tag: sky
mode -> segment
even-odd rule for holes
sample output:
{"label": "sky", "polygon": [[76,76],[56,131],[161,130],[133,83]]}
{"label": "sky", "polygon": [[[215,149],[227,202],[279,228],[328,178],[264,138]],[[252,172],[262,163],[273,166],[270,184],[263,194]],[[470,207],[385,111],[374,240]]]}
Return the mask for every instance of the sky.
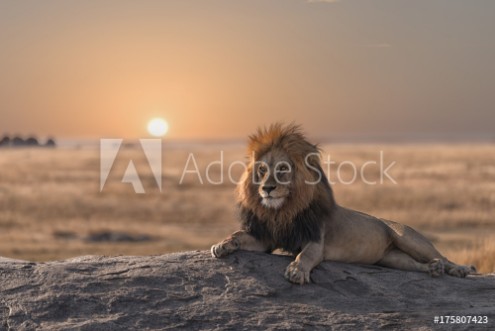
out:
{"label": "sky", "polygon": [[493,128],[495,121],[495,0],[361,0],[320,1],[290,0],[133,1],[119,0],[51,1],[0,0],[0,133],[71,138],[146,137],[146,124],[153,117],[166,118],[170,127],[168,136],[172,139],[216,139],[243,138],[258,126],[278,122],[298,122],[314,137],[347,136],[495,135]]}

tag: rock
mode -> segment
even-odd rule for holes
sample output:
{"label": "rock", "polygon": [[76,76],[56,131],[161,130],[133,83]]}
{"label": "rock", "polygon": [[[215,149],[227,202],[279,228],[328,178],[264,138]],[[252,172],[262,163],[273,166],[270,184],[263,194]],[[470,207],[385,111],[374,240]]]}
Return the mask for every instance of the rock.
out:
{"label": "rock", "polygon": [[224,259],[213,259],[207,251],[197,251],[154,256],[132,257],[127,256],[115,257],[86,256],[63,261],[36,263],[0,258],[0,329],[25,330],[76,329],[87,330],[156,329],[195,329],[214,330],[263,329],[319,329],[323,330],[372,329],[398,330],[419,329],[451,329],[452,325],[433,324],[435,315],[459,315],[488,316],[488,325],[456,324],[455,330],[464,330],[476,327],[494,328],[495,316],[493,305],[495,294],[495,274],[460,279],[448,276],[430,278],[427,274],[394,270],[380,267],[324,262],[312,272],[312,284],[301,286],[290,284],[282,277],[291,257],[258,253],[238,252]]}

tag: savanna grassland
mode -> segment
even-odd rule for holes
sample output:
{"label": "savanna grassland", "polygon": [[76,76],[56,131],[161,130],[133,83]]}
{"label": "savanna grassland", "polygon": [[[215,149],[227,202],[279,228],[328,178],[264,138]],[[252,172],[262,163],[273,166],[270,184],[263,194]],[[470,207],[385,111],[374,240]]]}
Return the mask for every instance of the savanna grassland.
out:
{"label": "savanna grassland", "polygon": [[[104,188],[100,193],[100,152],[97,148],[77,149],[0,149],[0,256],[40,261],[58,259],[90,254],[109,255],[140,255],[209,248],[213,244],[238,228],[234,195],[235,183],[243,170],[240,161],[245,161],[244,148],[239,144],[216,145],[212,144],[165,144],[163,158],[163,191],[159,191],[141,148],[129,147],[120,151]],[[323,161],[331,160],[329,177],[332,182],[337,201],[342,205],[413,226],[430,238],[444,255],[458,263],[475,264],[481,272],[493,272],[495,265],[495,144],[417,144],[353,145],[323,145]],[[120,182],[131,158],[141,177],[146,194],[136,194],[130,184]],[[393,180],[385,175],[381,183],[380,161],[383,157],[383,170],[395,162],[387,172]],[[190,152],[194,156],[201,178],[194,171],[195,167]],[[220,168],[221,151],[223,151],[223,173]],[[188,171],[181,180],[186,165]]]}

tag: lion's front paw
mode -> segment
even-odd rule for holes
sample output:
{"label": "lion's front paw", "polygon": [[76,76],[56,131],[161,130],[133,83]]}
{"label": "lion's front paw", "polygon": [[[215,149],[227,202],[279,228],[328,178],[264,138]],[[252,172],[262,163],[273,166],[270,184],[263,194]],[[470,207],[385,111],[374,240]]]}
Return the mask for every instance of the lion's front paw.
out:
{"label": "lion's front paw", "polygon": [[211,253],[213,257],[218,258],[223,257],[234,252],[235,251],[239,249],[239,245],[238,241],[234,238],[228,238],[220,243],[212,246],[211,249]]}
{"label": "lion's front paw", "polygon": [[293,283],[297,284],[302,285],[305,283],[309,283],[310,281],[310,273],[309,271],[305,271],[301,268],[300,264],[296,261],[292,261],[286,269],[285,276],[286,279]]}
{"label": "lion's front paw", "polygon": [[434,277],[438,277],[444,274],[445,269],[444,264],[444,262],[440,259],[433,259],[428,263],[428,267],[430,276]]}

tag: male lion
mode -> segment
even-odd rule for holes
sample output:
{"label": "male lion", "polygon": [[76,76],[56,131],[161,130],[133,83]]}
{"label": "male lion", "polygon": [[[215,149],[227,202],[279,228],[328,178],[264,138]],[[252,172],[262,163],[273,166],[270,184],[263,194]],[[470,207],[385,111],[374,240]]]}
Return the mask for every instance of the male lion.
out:
{"label": "male lion", "polygon": [[445,273],[459,278],[475,272],[475,268],[455,264],[440,254],[429,240],[408,226],[375,217],[339,206],[334,199],[332,190],[320,164],[320,151],[318,147],[308,142],[298,126],[275,124],[267,128],[258,130],[250,139],[248,148],[250,161],[238,187],[238,192],[242,229],[220,243],[212,246],[211,252],[214,257],[222,257],[239,249],[248,251],[271,252],[276,249],[282,249],[298,256],[286,269],[285,276],[289,281],[301,285],[310,281],[310,271],[324,260],[352,263],[373,264],[399,269],[426,272],[435,277]]}

